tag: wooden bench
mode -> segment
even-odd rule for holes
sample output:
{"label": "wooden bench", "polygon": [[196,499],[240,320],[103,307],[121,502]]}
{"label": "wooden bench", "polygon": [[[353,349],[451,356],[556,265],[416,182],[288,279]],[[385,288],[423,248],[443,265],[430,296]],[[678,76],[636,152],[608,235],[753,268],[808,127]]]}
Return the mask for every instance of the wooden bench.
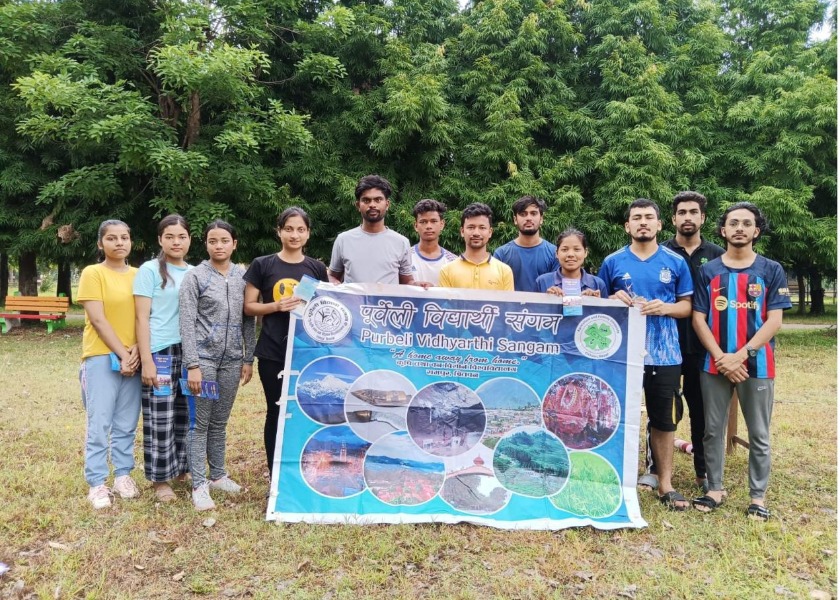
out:
{"label": "wooden bench", "polygon": [[46,321],[48,333],[52,333],[54,329],[66,326],[65,316],[69,308],[69,298],[62,296],[57,297],[43,296],[7,296],[5,300],[5,312],[0,313],[0,322],[2,322],[2,334],[8,333],[14,325],[19,325],[21,320],[41,320]]}

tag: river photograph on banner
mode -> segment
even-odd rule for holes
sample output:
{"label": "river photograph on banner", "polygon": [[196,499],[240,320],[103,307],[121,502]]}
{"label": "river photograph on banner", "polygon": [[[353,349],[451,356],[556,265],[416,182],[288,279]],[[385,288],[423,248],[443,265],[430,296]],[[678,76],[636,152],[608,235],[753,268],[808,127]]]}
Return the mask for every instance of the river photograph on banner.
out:
{"label": "river photograph on banner", "polygon": [[560,298],[544,294],[360,284],[318,285],[302,310],[291,318],[272,482],[265,518],[285,522],[364,524],[391,523],[470,523],[508,529],[556,529],[585,526],[606,529],[645,527],[636,492],[644,352],[645,318],[618,301],[586,297],[571,306]]}

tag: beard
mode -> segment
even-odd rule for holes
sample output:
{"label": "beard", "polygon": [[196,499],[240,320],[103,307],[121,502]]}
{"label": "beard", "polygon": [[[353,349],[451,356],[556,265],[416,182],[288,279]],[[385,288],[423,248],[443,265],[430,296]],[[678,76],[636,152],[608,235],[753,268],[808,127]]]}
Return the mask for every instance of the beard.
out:
{"label": "beard", "polygon": [[699,230],[698,226],[694,224],[682,224],[679,229],[680,233],[688,237],[695,235]]}
{"label": "beard", "polygon": [[366,222],[371,223],[375,223],[381,221],[385,218],[385,211],[376,211],[376,216],[371,216],[370,211],[368,211],[363,214],[363,218]]}
{"label": "beard", "polygon": [[750,246],[754,240],[747,238],[736,239],[738,240],[730,239],[726,239],[728,245],[738,249]]}
{"label": "beard", "polygon": [[653,232],[645,232],[641,233],[638,233],[634,235],[631,235],[632,240],[638,242],[648,242],[656,239],[656,234]]}
{"label": "beard", "polygon": [[520,233],[526,236],[531,236],[535,235],[539,232],[539,228],[537,227],[534,227],[530,228],[521,228],[519,229]]}

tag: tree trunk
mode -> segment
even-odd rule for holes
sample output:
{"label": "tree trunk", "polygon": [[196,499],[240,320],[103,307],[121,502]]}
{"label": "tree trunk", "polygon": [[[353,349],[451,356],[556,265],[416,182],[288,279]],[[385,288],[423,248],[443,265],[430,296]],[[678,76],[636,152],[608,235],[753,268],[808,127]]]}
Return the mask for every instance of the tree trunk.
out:
{"label": "tree trunk", "polygon": [[72,304],[71,274],[72,266],[69,261],[60,261],[58,264],[57,289],[57,294],[60,295],[62,294],[68,298],[70,303]]}
{"label": "tree trunk", "polygon": [[20,295],[25,296],[38,296],[38,285],[37,281],[38,277],[37,266],[37,254],[33,252],[29,252],[19,255],[19,287]]}
{"label": "tree trunk", "polygon": [[798,304],[798,308],[797,313],[804,316],[806,308],[806,290],[804,274],[798,270],[796,274],[797,279],[798,293],[799,299]]}
{"label": "tree trunk", "polygon": [[183,142],[183,149],[189,149],[197,139],[199,134],[201,121],[201,110],[200,97],[198,91],[193,91],[190,95],[190,107],[187,120],[187,125]]}
{"label": "tree trunk", "polygon": [[811,270],[809,274],[810,283],[811,303],[810,314],[815,315],[825,315],[825,310],[824,299],[825,291],[822,286],[822,280],[821,273],[816,270]]}
{"label": "tree trunk", "polygon": [[8,254],[5,252],[0,252],[0,302],[5,302],[5,298],[8,296],[9,290],[9,273]]}

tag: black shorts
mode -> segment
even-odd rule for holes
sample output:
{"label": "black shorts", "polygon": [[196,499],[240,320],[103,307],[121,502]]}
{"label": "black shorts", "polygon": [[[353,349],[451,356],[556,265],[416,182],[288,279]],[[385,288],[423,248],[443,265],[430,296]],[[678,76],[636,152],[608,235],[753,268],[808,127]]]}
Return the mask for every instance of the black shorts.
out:
{"label": "black shorts", "polygon": [[643,387],[645,394],[646,408],[651,427],[657,430],[665,432],[675,432],[683,413],[683,405],[680,387],[681,365],[665,366],[656,366],[646,365],[644,369]]}

